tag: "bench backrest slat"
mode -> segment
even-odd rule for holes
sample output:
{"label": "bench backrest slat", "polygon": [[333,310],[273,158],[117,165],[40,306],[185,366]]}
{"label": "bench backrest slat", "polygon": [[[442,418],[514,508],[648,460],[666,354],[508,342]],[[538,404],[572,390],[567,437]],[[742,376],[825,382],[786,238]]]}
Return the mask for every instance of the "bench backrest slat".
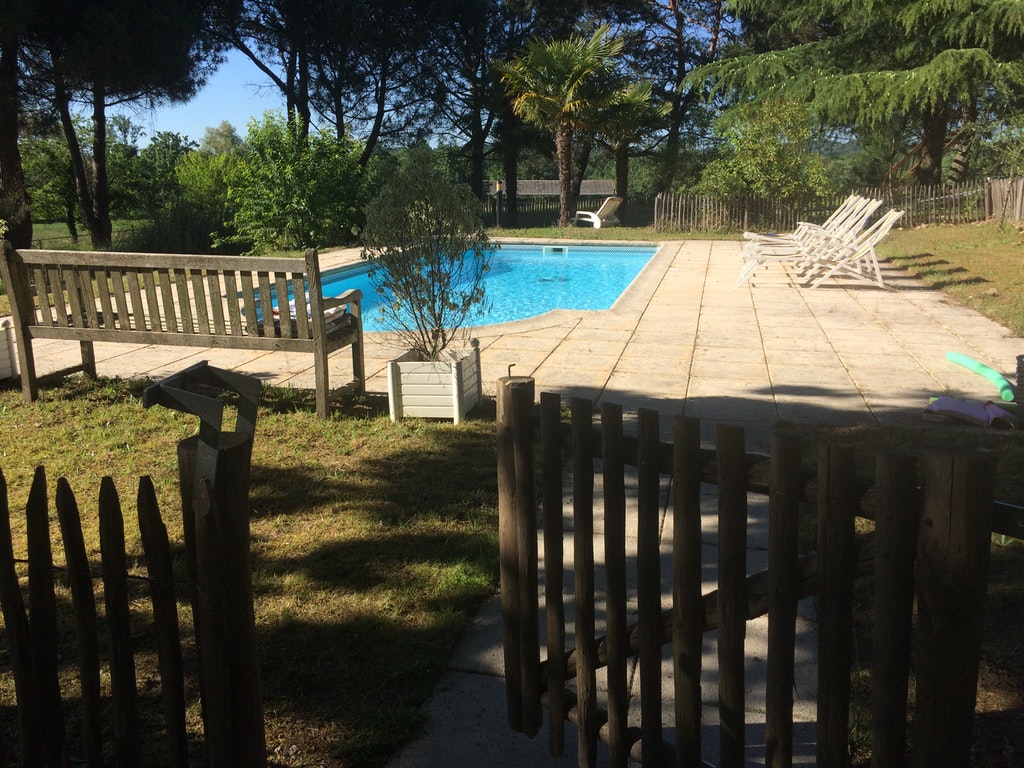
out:
{"label": "bench backrest slat", "polygon": [[245,269],[238,274],[241,281],[241,289],[243,304],[242,313],[244,317],[244,322],[243,331],[251,335],[257,335],[257,320],[258,314],[254,286],[254,273]]}
{"label": "bench backrest slat", "polygon": [[309,312],[307,304],[307,297],[304,278],[301,274],[297,275],[292,274],[292,294],[294,298],[294,315],[296,322],[298,338],[311,338],[311,333],[309,322]]}
{"label": "bench backrest slat", "polygon": [[131,308],[130,315],[134,320],[135,330],[148,330],[142,296],[138,270],[136,269],[129,269],[126,273]]}
{"label": "bench backrest slat", "polygon": [[261,310],[260,315],[262,319],[263,331],[261,335],[273,337],[275,334],[274,330],[272,298],[270,284],[270,277],[268,272],[261,271],[257,273],[258,279],[259,293]]}
{"label": "bench backrest slat", "polygon": [[225,315],[222,297],[222,291],[219,277],[216,273],[208,271],[205,276],[212,323],[213,323],[212,332],[219,335],[223,335],[227,333],[225,322]]}
{"label": "bench backrest slat", "polygon": [[161,331],[166,330],[163,326],[162,317],[156,285],[155,274],[152,270],[142,270],[141,273],[144,287],[148,313],[148,324],[150,329],[156,331]]}
{"label": "bench backrest slat", "polygon": [[118,326],[122,330],[131,330],[131,311],[128,304],[128,297],[126,291],[127,277],[123,268],[110,269],[112,291],[116,305],[119,318]]}
{"label": "bench backrest slat", "polygon": [[181,316],[182,332],[188,335],[195,333],[187,277],[184,270],[174,270],[174,283],[176,291],[177,305]]}
{"label": "bench backrest slat", "polygon": [[99,326],[108,329],[116,329],[115,312],[113,306],[110,288],[110,274],[108,269],[98,268],[95,272],[96,293],[100,302],[100,312],[102,316]]}
{"label": "bench backrest slat", "polygon": [[172,271],[166,268],[162,268],[157,270],[156,274],[159,285],[165,329],[170,332],[179,332],[173,289],[173,276]]}
{"label": "bench backrest slat", "polygon": [[201,273],[195,269],[189,269],[189,275],[193,306],[195,313],[194,319],[199,333],[210,333],[210,327],[206,293]]}
{"label": "bench backrest slat", "polygon": [[279,309],[279,320],[281,321],[276,324],[279,329],[279,335],[283,338],[293,338],[292,326],[288,319],[288,286],[286,274],[282,272],[275,272],[275,283],[276,297]]}
{"label": "bench backrest slat", "polygon": [[226,303],[228,315],[228,321],[230,328],[228,332],[232,335],[242,335],[242,328],[240,316],[239,302],[236,300],[239,294],[236,278],[236,272],[229,271],[224,274],[224,280]]}

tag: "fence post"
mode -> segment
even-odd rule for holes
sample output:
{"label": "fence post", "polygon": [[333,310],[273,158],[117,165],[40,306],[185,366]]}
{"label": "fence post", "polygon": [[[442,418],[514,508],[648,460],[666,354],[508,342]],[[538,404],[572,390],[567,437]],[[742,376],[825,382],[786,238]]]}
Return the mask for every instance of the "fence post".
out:
{"label": "fence post", "polygon": [[28,620],[14,560],[6,479],[0,471],[0,592],[5,630],[10,650],[10,661],[14,677],[16,697],[20,747],[24,766],[34,768],[43,764],[41,723],[36,715],[38,708],[38,692],[32,680],[32,645]]}
{"label": "fence post", "polygon": [[848,762],[848,720],[850,707],[852,648],[852,609],[855,559],[855,518],[859,505],[853,448],[846,446],[823,446],[819,449],[818,464],[818,559],[820,572],[818,598],[819,622],[819,655],[817,717],[818,723],[818,766],[846,766]]}
{"label": "fence post", "polygon": [[539,730],[541,718],[539,680],[539,643],[536,512],[534,500],[531,420],[534,397],[534,381],[530,377],[510,377],[499,378],[497,390],[497,446],[499,505],[499,545],[503,639],[508,719],[511,729],[533,736]]}
{"label": "fence post", "polygon": [[916,764],[922,766],[969,764],[991,545],[991,527],[997,458],[989,450],[970,453],[928,455],[924,459],[921,516],[918,544],[918,647],[915,726]]}
{"label": "fence post", "polygon": [[718,424],[716,431],[716,448],[718,463],[718,603],[719,614],[718,637],[720,729],[720,757],[722,767],[741,766],[745,763],[745,646],[747,602],[746,583],[747,509],[747,486],[744,431],[740,427]]}
{"label": "fence post", "polygon": [[872,765],[876,768],[900,768],[905,765],[906,747],[907,688],[909,673],[914,587],[914,561],[917,537],[919,504],[916,461],[912,457],[883,454],[878,457],[876,475],[878,494],[875,518],[875,550],[874,603],[875,623],[872,674]]}
{"label": "fence post", "polygon": [[549,746],[552,755],[560,756],[564,753],[565,723],[567,714],[565,636],[565,616],[563,591],[564,565],[564,513],[562,472],[561,397],[558,393],[544,392],[540,397],[542,464],[542,500],[544,548],[547,655],[547,685],[549,720]]}
{"label": "fence post", "polygon": [[793,745],[793,701],[796,624],[799,598],[799,510],[802,486],[801,441],[799,437],[776,434],[772,438],[769,497],[769,577],[768,643],[766,689],[765,765],[769,768],[781,768],[792,765]]}
{"label": "fence post", "polygon": [[[249,518],[249,490],[251,455],[260,385],[258,379],[210,367],[203,361],[145,390],[144,406],[160,405],[200,416],[199,434],[178,443],[180,493],[182,498],[186,556],[190,576],[197,641],[203,666],[203,698],[209,762],[215,768],[227,765],[266,766],[266,740],[252,590]],[[221,432],[224,403],[204,393],[218,390],[235,391],[238,395],[236,431]]]}
{"label": "fence post", "polygon": [[26,532],[29,566],[29,626],[32,679],[37,695],[38,710],[35,714],[40,724],[41,748],[44,764],[61,765],[66,758],[64,752],[65,732],[58,672],[58,637],[51,540],[50,535],[45,470],[39,466],[35,473],[26,509]]}

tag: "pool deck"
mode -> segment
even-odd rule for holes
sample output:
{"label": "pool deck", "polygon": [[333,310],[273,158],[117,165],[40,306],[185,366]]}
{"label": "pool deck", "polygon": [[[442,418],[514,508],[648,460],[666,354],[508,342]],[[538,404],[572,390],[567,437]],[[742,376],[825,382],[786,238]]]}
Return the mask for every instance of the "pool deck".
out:
{"label": "pool deck", "polygon": [[[472,329],[480,341],[485,394],[493,394],[498,378],[510,374],[535,377],[537,390],[621,404],[628,413],[644,406],[660,411],[667,431],[672,417],[679,413],[707,420],[705,438],[712,438],[713,423],[723,421],[745,427],[750,450],[768,450],[772,423],[779,420],[849,425],[917,422],[930,395],[954,394],[985,400],[998,394],[985,379],[945,360],[947,351],[957,351],[1013,378],[1016,356],[1024,352],[1024,343],[997,324],[957,304],[900,271],[883,264],[887,290],[851,280],[833,281],[811,291],[778,264],[761,270],[749,285],[736,286],[738,241],[667,241],[612,309],[604,311],[554,311],[533,319]],[[256,376],[268,384],[313,388],[311,357],[303,354],[96,343],[97,368],[101,375],[160,379],[198,361]],[[400,351],[381,334],[366,334],[367,391],[386,393],[386,361]],[[41,373],[67,365],[77,351],[74,342],[37,343],[37,369]],[[343,250],[322,255],[324,269],[358,260],[358,250]],[[346,351],[340,351],[331,370],[338,383],[351,375]]]}
{"label": "pool deck", "polygon": [[[737,285],[739,241],[667,241],[612,309],[593,312],[556,311],[530,320],[473,329],[481,344],[485,392],[493,394],[498,379],[509,374],[535,377],[537,390],[621,404],[628,417],[644,406],[661,412],[663,435],[669,436],[671,420],[677,413],[702,418],[705,443],[712,443],[717,422],[743,426],[749,451],[767,452],[776,420],[844,425],[919,424],[929,397],[948,393],[980,400],[997,399],[996,389],[985,379],[947,361],[946,352],[956,351],[1000,371],[1013,381],[1017,354],[1024,354],[1024,340],[889,265],[882,264],[888,289],[850,280],[833,280],[812,291],[779,264],[761,270],[751,284]],[[388,768],[562,766],[574,763],[575,737],[569,728],[564,759],[549,758],[545,733],[532,740],[510,731],[506,721],[499,606],[493,598],[483,606],[426,706],[426,733],[391,757]],[[97,365],[100,375],[161,378],[201,360],[256,376],[271,384],[311,388],[313,376],[308,355],[221,350],[96,344]],[[798,627],[795,765],[814,765],[815,674],[816,636],[813,605],[802,602]],[[764,723],[763,684],[767,621],[762,617],[746,627],[748,765],[764,761],[756,746]],[[709,636],[704,651],[705,759],[716,762],[717,724],[714,642]],[[749,505],[748,571],[765,568],[766,501],[752,496]],[[367,334],[367,390],[386,393],[386,361],[398,351],[379,334]],[[708,495],[702,524],[706,567],[714,578],[716,510],[714,496]],[[76,346],[57,342],[38,347],[39,372],[66,365]],[[355,250],[324,254],[325,269],[359,258]],[[350,374],[346,350],[331,371],[338,380]],[[671,712],[671,669],[664,672],[665,712]],[[668,546],[661,572],[670,573]],[[662,540],[671,541],[670,516]],[[635,511],[627,537],[635,538]]]}

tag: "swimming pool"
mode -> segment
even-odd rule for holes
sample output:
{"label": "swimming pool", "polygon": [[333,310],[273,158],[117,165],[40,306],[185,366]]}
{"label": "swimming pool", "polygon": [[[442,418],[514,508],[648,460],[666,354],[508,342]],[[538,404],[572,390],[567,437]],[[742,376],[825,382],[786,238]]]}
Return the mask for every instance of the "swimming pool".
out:
{"label": "swimming pool", "polygon": [[[609,309],[656,252],[658,246],[550,244],[500,244],[493,256],[490,269],[485,278],[486,299],[490,306],[469,321],[472,326],[482,326],[530,318],[554,309],[585,310]],[[368,275],[369,264],[361,263],[326,271],[322,276],[324,296],[335,296],[350,288],[359,288],[363,294],[362,306],[364,329],[368,331],[382,330],[378,309],[379,299]]]}

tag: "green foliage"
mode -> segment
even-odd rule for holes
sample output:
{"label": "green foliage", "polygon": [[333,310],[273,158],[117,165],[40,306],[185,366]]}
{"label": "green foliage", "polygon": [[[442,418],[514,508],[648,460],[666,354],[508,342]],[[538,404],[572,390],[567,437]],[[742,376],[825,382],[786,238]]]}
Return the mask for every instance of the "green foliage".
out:
{"label": "green foliage", "polygon": [[359,151],[353,142],[337,138],[326,132],[313,133],[306,137],[297,118],[288,122],[282,115],[267,112],[261,122],[251,121],[246,140],[247,150],[228,170],[228,206],[233,212],[230,222],[237,232],[224,239],[250,245],[254,251],[289,250],[336,245],[350,241],[359,223],[365,192],[364,174],[358,163]]}
{"label": "green foliage", "polygon": [[805,106],[794,102],[770,102],[745,105],[727,121],[720,122],[725,142],[724,154],[706,166],[695,191],[725,197],[746,194],[787,201],[817,196],[832,191],[829,161],[811,148],[816,134],[814,122]]}
{"label": "green foliage", "polygon": [[485,299],[484,278],[491,262],[482,221],[483,207],[467,185],[455,185],[426,149],[409,152],[366,210],[366,226],[362,233],[363,257],[371,261],[370,277],[382,299],[380,307],[382,324],[426,359],[435,359],[452,341],[473,313],[482,309]]}

